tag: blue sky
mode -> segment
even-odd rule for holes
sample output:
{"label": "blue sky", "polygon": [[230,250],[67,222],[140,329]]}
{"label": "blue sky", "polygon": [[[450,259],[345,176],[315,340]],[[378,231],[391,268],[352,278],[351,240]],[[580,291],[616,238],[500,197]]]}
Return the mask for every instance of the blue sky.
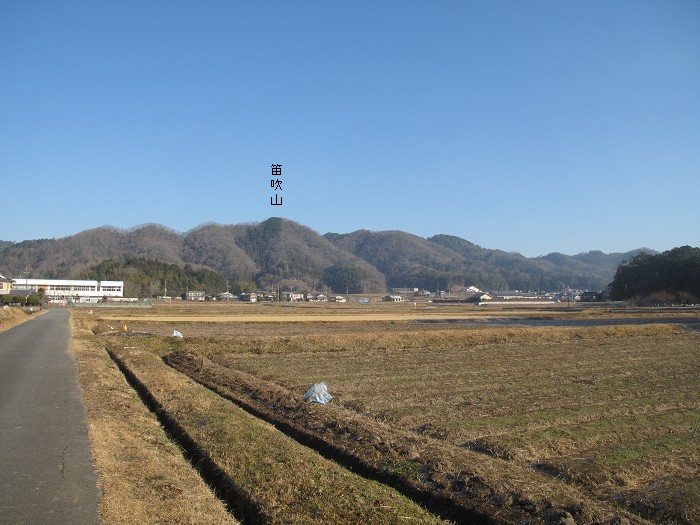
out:
{"label": "blue sky", "polygon": [[[233,224],[282,215],[323,233],[398,229],[426,237],[439,233],[459,236],[483,246],[535,256],[554,251],[572,254],[590,250],[624,251],[643,246],[663,251],[684,244],[700,246],[700,1],[645,1],[343,2],[123,1],[117,2],[4,0],[0,2],[0,179],[4,188],[0,239],[14,241],[65,236],[106,224],[124,228],[155,222],[183,232],[206,222]],[[282,206],[270,206],[272,163],[282,164]]]}

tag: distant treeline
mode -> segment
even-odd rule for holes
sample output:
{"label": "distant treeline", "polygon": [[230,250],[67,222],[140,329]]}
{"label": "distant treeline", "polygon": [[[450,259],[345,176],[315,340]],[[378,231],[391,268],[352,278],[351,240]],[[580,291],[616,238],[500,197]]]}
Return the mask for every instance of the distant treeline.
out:
{"label": "distant treeline", "polygon": [[0,295],[0,304],[5,305],[25,305],[29,306],[40,305],[42,304],[43,297],[43,293],[39,294],[31,294],[27,296],[23,295],[12,294]]}
{"label": "distant treeline", "polygon": [[611,299],[616,300],[634,299],[640,303],[663,304],[669,303],[684,304],[697,303],[700,296],[700,248],[695,248],[688,246],[683,246],[655,255],[641,253],[622,263],[618,268],[611,286]]}
{"label": "distant treeline", "polygon": [[[78,278],[100,280],[124,280],[125,296],[142,298],[164,295],[167,288],[167,295],[178,296],[189,290],[201,290],[214,294],[227,290],[227,281],[225,277],[212,270],[204,268],[196,269],[189,265],[183,267],[145,258],[107,259],[81,273]],[[251,283],[237,283],[231,283],[234,293],[242,288],[251,288]]]}

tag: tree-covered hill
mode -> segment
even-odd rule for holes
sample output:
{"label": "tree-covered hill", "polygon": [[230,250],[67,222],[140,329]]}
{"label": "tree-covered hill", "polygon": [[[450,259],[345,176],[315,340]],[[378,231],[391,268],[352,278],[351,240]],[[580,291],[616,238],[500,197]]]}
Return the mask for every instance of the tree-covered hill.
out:
{"label": "tree-covered hill", "polygon": [[182,242],[181,236],[172,230],[160,225],[145,225],[131,230],[123,230],[107,226],[87,230],[66,238],[54,239],[26,240],[6,247],[0,252],[0,268],[9,275],[17,276],[27,268],[34,275],[46,278],[67,278],[74,277],[87,268],[104,260],[112,258],[139,257],[148,258],[168,263],[183,264],[180,254]]}
{"label": "tree-covered hill", "polygon": [[337,247],[325,238],[306,226],[282,218],[271,218],[258,224],[235,226],[234,237],[236,244],[242,248],[255,263],[258,269],[256,280],[261,283],[270,287],[275,283],[282,281],[301,281],[317,289],[333,285],[323,281],[325,270],[332,267],[361,269],[362,285],[369,291],[380,292],[385,290],[386,286],[384,275],[376,268],[352,254]]}
{"label": "tree-covered hill", "polygon": [[[472,285],[485,289],[555,290],[570,287],[582,289],[603,289],[612,279],[618,264],[638,253],[612,254],[593,252],[572,256],[554,253],[538,258],[528,258],[516,253],[487,249],[455,236],[437,235],[427,239],[401,231],[373,232],[362,230],[347,234],[329,233],[322,235],[303,225],[282,218],[271,218],[263,222],[232,225],[205,224],[185,233],[179,233],[161,225],[151,224],[125,230],[107,226],[84,231],[65,238],[30,240],[17,243],[3,242],[0,246],[0,274],[15,278],[28,269],[31,276],[50,278],[76,278],[105,261],[112,266],[117,261],[143,259],[173,265],[182,269],[189,265],[192,271],[212,270],[231,283],[255,283],[259,288],[272,289],[279,285],[282,289],[383,292],[389,287],[417,287],[431,290]],[[129,267],[129,272],[146,272],[143,267]]]}
{"label": "tree-covered hill", "polygon": [[363,229],[349,234],[331,233],[324,235],[337,246],[366,260],[384,273],[390,287],[417,287],[433,290],[437,288],[445,290],[455,286],[472,285],[488,290],[516,289],[525,290],[558,290],[569,288],[602,290],[610,282],[618,264],[631,254],[605,254],[598,252],[573,256],[554,254],[538,258],[527,258],[520,254],[483,248],[459,237],[444,235],[437,235],[426,239],[398,231],[371,232]]}
{"label": "tree-covered hill", "polygon": [[124,281],[124,295],[128,297],[148,298],[166,293],[171,296],[180,296],[188,291],[201,290],[214,294],[227,289],[227,279],[212,270],[204,268],[196,269],[189,265],[181,267],[176,264],[170,264],[150,259],[140,258],[127,258],[125,259],[108,259],[80,273],[77,277],[83,279],[106,280],[117,280]]}
{"label": "tree-covered hill", "polygon": [[658,254],[640,253],[618,267],[611,285],[611,297],[615,300],[634,299],[640,302],[664,303],[668,302],[677,303],[697,303],[700,298],[700,249],[688,246],[683,246]]}
{"label": "tree-covered hill", "polygon": [[459,270],[461,258],[449,248],[438,246],[421,237],[399,231],[371,232],[364,229],[350,234],[326,234],[326,238],[332,241],[336,246],[365,260],[385,275],[389,285],[396,287],[419,287],[433,290],[437,287],[444,288],[450,284],[452,273]]}
{"label": "tree-covered hill", "polygon": [[239,226],[222,226],[214,224],[206,224],[198,227],[186,233],[183,238],[183,249],[181,255],[181,259],[192,264],[200,264],[216,270],[233,281],[242,280],[254,280],[259,272],[258,266],[248,253],[236,243],[236,237]]}

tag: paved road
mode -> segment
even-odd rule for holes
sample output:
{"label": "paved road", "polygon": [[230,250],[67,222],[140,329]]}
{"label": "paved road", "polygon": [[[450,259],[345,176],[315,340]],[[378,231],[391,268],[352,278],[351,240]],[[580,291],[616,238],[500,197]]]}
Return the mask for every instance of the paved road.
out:
{"label": "paved road", "polygon": [[96,478],[91,462],[84,409],[78,388],[75,363],[69,348],[68,310],[56,309],[0,334],[0,524],[17,525],[99,524],[98,511],[99,492],[96,487]]}

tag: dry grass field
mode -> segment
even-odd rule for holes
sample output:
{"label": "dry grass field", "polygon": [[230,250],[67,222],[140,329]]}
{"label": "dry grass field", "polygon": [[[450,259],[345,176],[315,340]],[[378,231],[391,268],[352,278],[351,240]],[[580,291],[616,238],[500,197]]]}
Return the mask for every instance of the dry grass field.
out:
{"label": "dry grass field", "polygon": [[[326,455],[395,487],[417,500],[435,498],[451,509],[442,516],[459,521],[460,509],[499,523],[594,523],[647,522],[688,524],[700,522],[700,334],[667,320],[674,317],[689,325],[698,321],[698,311],[579,309],[481,309],[465,305],[427,305],[391,305],[166,305],[147,310],[104,310],[85,317],[97,341],[124,355],[124,347],[134,347],[158,357],[261,419],[269,421],[306,444],[326,451]],[[619,319],[619,323],[608,326],[491,326],[487,321],[507,319],[545,320]],[[299,398],[311,384],[324,380],[336,398],[327,406],[301,404]],[[626,325],[626,319],[658,319],[662,324]],[[169,337],[175,328],[184,334],[184,339]]]}
{"label": "dry grass field", "polygon": [[83,400],[86,408],[93,461],[99,476],[102,495],[100,506],[101,521],[105,525],[167,524],[182,525],[236,525],[236,521],[182,455],[182,451],[166,434],[154,416],[144,405],[106,352],[104,342],[95,338],[91,331],[91,318],[75,311],[71,318],[72,349],[78,368]]}
{"label": "dry grass field", "polygon": [[45,312],[34,308],[31,312],[27,309],[18,307],[9,307],[5,308],[0,308],[0,331],[6,330],[31,319],[38,315],[39,315]]}

